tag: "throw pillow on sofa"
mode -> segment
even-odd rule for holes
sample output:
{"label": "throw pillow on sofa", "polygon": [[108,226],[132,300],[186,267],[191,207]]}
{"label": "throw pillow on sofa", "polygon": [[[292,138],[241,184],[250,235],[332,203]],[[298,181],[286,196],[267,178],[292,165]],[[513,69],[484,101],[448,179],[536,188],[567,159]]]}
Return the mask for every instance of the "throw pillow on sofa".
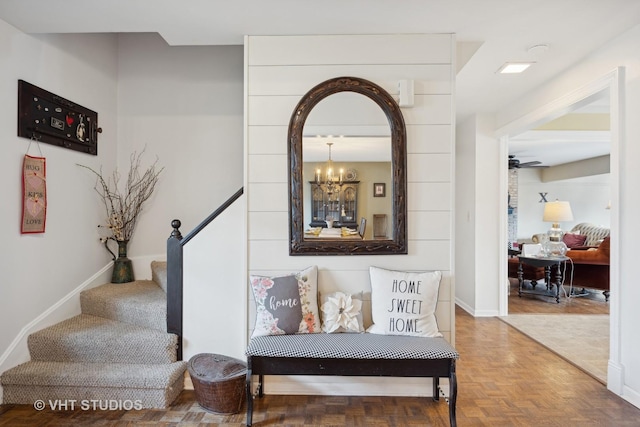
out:
{"label": "throw pillow on sofa", "polygon": [[586,235],[575,234],[569,233],[567,233],[563,235],[563,241],[567,246],[568,248],[572,248],[584,245],[586,241],[587,237]]}

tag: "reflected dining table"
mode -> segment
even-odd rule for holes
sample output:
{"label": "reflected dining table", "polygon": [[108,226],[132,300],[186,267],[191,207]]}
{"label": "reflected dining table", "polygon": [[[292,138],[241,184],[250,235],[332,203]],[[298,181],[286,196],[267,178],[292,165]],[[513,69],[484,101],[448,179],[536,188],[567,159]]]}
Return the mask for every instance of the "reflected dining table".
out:
{"label": "reflected dining table", "polygon": [[336,228],[321,228],[319,231],[315,230],[311,230],[311,232],[305,231],[304,238],[307,239],[314,239],[337,240],[335,239],[344,240],[362,240],[362,238],[357,232],[357,230],[346,229]]}

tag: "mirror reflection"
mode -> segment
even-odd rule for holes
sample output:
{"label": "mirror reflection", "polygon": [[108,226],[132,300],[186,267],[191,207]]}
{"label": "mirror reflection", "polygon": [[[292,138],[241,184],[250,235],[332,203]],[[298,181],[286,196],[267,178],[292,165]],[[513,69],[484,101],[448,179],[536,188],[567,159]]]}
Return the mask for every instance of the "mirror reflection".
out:
{"label": "mirror reflection", "polygon": [[354,240],[393,239],[393,230],[389,225],[393,219],[390,193],[392,184],[392,155],[390,129],[386,115],[373,100],[361,94],[350,92],[342,92],[327,97],[317,104],[308,116],[303,133],[303,211],[305,230],[304,239]]}

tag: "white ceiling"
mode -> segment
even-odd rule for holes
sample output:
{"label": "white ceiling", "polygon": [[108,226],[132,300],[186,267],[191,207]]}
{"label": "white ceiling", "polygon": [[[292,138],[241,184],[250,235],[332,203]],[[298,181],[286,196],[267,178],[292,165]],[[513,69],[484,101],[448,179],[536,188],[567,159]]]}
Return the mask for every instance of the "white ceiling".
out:
{"label": "white ceiling", "polygon": [[[318,2],[299,0],[80,0],[1,0],[0,5],[0,18],[27,33],[86,33],[157,32],[171,45],[242,45],[244,35],[356,34],[431,33],[455,33],[458,44],[458,71],[456,85],[456,113],[459,121],[472,114],[496,112],[578,61],[590,52],[640,22],[640,1],[634,0],[383,0],[325,0]],[[495,72],[504,62],[534,60],[535,64],[520,75],[500,75]],[[550,48],[539,56],[529,52],[528,48],[539,44],[547,44]]]}
{"label": "white ceiling", "polygon": [[[603,156],[610,154],[611,139],[609,130],[590,130],[578,129],[579,125],[571,130],[548,129],[553,127],[548,125],[546,128],[529,130],[510,138],[508,148],[509,154],[514,156],[522,163],[536,161],[541,162],[536,166],[554,166],[586,159]],[[610,112],[609,103],[609,90],[605,90],[594,96],[595,100],[587,105],[571,111],[567,115],[573,116],[574,124],[580,123],[588,128],[590,124],[588,119],[576,119],[581,115],[598,114],[608,116]],[[561,116],[556,120],[562,120]]]}
{"label": "white ceiling", "polygon": [[608,131],[539,131],[535,130],[525,132],[510,140],[509,147],[509,153],[515,156],[522,163],[536,161],[540,162],[539,166],[556,166],[562,164],[610,154],[610,135]]}

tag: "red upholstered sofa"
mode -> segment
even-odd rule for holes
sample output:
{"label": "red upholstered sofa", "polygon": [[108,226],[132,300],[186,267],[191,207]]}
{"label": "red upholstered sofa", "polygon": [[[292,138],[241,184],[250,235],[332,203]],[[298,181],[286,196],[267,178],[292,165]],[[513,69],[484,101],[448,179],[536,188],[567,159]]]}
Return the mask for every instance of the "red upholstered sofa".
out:
{"label": "red upholstered sofa", "polygon": [[[597,248],[574,248],[565,253],[572,260],[573,266],[572,270],[570,263],[567,267],[565,281],[565,285],[568,285],[572,279],[574,288],[589,288],[602,290],[606,300],[608,302],[610,286],[610,238],[608,235]],[[573,278],[570,277],[573,271]]]}

